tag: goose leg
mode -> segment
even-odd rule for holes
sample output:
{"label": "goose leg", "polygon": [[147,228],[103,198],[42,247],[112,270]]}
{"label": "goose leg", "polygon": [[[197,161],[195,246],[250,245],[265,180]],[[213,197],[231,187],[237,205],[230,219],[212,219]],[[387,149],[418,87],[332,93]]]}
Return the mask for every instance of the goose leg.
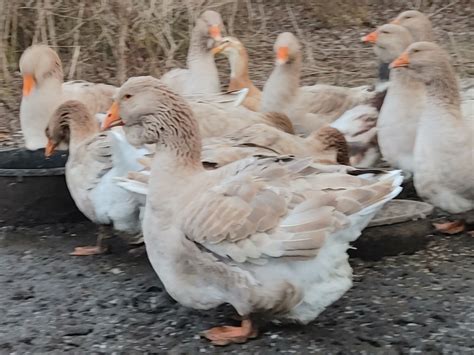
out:
{"label": "goose leg", "polygon": [[91,246],[77,247],[75,249],[70,255],[77,256],[98,255],[103,254],[107,252],[107,247],[103,245],[103,239],[107,239],[107,229],[104,225],[99,225],[99,227],[96,244],[95,246]]}
{"label": "goose leg", "polygon": [[205,331],[201,335],[211,341],[212,344],[217,345],[223,346],[232,343],[243,343],[250,339],[257,337],[257,329],[253,325],[249,317],[242,320],[240,327],[232,326],[225,326],[215,327]]}

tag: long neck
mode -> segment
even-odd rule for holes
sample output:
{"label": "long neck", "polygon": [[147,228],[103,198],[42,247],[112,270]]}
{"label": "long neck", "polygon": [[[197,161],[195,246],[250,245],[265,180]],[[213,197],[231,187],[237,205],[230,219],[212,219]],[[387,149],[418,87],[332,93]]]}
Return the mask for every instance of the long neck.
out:
{"label": "long neck", "polygon": [[230,77],[229,90],[235,90],[245,88],[252,84],[249,77],[248,68],[248,55],[246,49],[242,47],[243,48],[234,49],[228,53],[228,58],[229,62],[231,71]]}
{"label": "long neck", "polygon": [[433,71],[433,75],[431,79],[426,82],[426,89],[428,102],[438,105],[451,112],[456,113],[456,112],[460,113],[460,102],[461,102],[458,83],[453,68],[447,63],[445,63],[444,67]]}
{"label": "long neck", "polygon": [[211,51],[207,50],[205,41],[207,39],[198,31],[194,29],[192,36],[187,58],[187,64],[193,78],[193,82],[203,83],[207,83],[211,87],[215,87],[218,91],[219,85],[219,80],[217,68],[215,64],[214,57]]}
{"label": "long neck", "polygon": [[70,139],[69,142],[69,149],[71,152],[75,152],[77,147],[83,142],[88,139],[89,139],[100,131],[99,124],[91,115],[87,113],[87,119],[80,120],[79,122],[73,119],[70,119],[69,124]]}
{"label": "long neck", "polygon": [[300,55],[292,61],[283,65],[276,65],[272,73],[264,86],[261,110],[263,112],[284,112],[293,99],[297,94],[300,82],[301,59]]}

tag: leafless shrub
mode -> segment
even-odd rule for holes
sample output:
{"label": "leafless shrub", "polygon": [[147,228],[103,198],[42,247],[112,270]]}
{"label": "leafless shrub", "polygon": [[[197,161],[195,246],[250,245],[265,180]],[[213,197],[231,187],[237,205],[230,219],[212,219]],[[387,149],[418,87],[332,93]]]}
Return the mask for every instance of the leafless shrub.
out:
{"label": "leafless shrub", "polygon": [[[221,12],[229,33],[240,38],[249,51],[251,77],[259,87],[263,85],[273,66],[272,44],[279,32],[291,31],[296,33],[304,45],[303,83],[322,82],[336,84],[365,84],[375,76],[375,65],[371,48],[360,44],[359,36],[391,18],[402,9],[417,8],[431,14],[441,42],[454,56],[454,62],[464,75],[474,75],[474,57],[472,20],[468,13],[474,9],[471,0],[235,0],[0,0],[0,103],[11,112],[17,112],[21,85],[18,73],[18,60],[24,49],[33,43],[47,43],[60,53],[67,79],[82,79],[119,85],[128,77],[134,75],[160,75],[171,68],[184,65],[189,41],[189,34],[195,20],[204,9],[213,9]],[[217,57],[217,64],[221,68],[222,82],[226,83],[227,60]],[[451,13],[466,24],[465,28],[457,21],[444,20]]]}

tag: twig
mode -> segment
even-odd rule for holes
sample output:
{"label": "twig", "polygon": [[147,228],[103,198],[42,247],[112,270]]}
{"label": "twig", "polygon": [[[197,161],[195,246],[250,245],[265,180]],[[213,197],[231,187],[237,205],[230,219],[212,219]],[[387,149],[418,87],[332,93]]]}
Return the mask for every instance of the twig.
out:
{"label": "twig", "polygon": [[85,0],[82,0],[80,4],[79,3],[78,18],[78,22],[79,22],[78,28],[75,32],[73,38],[73,43],[74,48],[73,55],[71,60],[71,64],[68,75],[68,80],[72,80],[74,77],[75,72],[79,57],[80,53],[80,47],[79,43],[80,35],[80,26],[82,23],[82,19],[84,14],[85,4]]}
{"label": "twig", "polygon": [[52,12],[53,6],[52,8],[51,0],[44,0],[45,2],[46,15],[46,19],[48,27],[50,42],[53,47],[57,47],[58,43],[57,43],[55,27],[54,17]]}
{"label": "twig", "polygon": [[294,28],[297,33],[297,34],[300,39],[304,44],[307,59],[311,65],[315,65],[315,60],[312,52],[312,48],[311,44],[307,41],[303,32],[300,27],[299,27],[295,16],[289,4],[286,4],[287,11],[289,15]]}
{"label": "twig", "polygon": [[429,14],[428,13],[428,17],[432,17],[448,8],[454,5],[459,2],[459,0],[455,0],[446,5],[447,6],[442,7],[433,13]]}
{"label": "twig", "polygon": [[452,32],[448,32],[448,35],[452,46],[454,50],[456,56],[456,60],[460,68],[459,67],[459,72],[464,73],[464,61],[460,51],[454,38],[454,36]]}
{"label": "twig", "polygon": [[[2,35],[0,38],[0,58],[1,66],[3,74],[3,77],[6,82],[10,82],[11,78],[8,68],[8,60],[5,53],[5,47],[6,49],[4,37]],[[0,33],[7,32],[9,28],[5,28],[6,16],[6,11],[2,11],[0,14]],[[1,9],[5,9],[5,0],[0,0],[0,7]]]}

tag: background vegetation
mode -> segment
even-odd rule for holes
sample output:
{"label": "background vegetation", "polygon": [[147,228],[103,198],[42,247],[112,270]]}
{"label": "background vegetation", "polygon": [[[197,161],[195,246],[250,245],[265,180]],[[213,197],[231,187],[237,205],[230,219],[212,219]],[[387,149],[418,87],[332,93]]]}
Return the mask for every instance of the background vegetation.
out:
{"label": "background vegetation", "polygon": [[[272,46],[277,33],[289,30],[297,34],[304,46],[304,64],[303,81],[309,83],[317,81],[338,84],[362,84],[374,79],[376,71],[371,48],[360,43],[360,36],[394,17],[401,10],[416,8],[430,14],[435,26],[440,43],[453,54],[454,63],[462,76],[474,76],[474,6],[472,0],[309,0],[68,0],[0,0],[0,125],[14,127],[16,119],[6,123],[5,117],[17,113],[21,83],[18,68],[18,60],[23,50],[33,43],[47,43],[58,51],[62,60],[66,80],[81,79],[120,85],[128,76],[144,74],[158,76],[175,66],[184,66],[190,30],[196,17],[205,9],[215,9],[222,14],[228,33],[241,39],[250,52],[250,75],[257,85],[263,85],[272,68]],[[221,82],[226,83],[226,61],[222,58],[217,61],[222,70]]]}

